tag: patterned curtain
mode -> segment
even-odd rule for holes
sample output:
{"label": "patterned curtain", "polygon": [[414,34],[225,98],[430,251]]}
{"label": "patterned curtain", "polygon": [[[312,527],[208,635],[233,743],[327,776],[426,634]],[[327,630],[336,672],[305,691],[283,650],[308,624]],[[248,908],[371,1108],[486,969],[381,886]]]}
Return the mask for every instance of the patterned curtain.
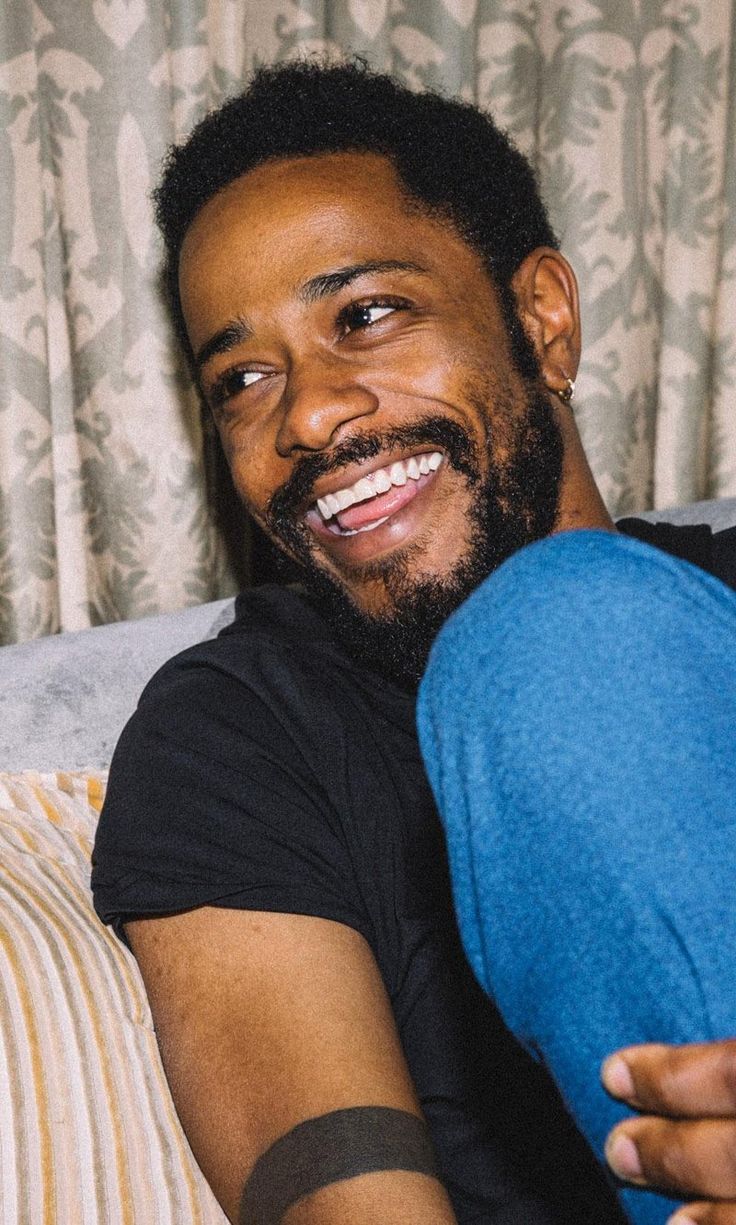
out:
{"label": "patterned curtain", "polygon": [[225,546],[211,486],[217,474],[196,403],[173,344],[158,281],[160,251],[148,200],[164,150],[211,107],[242,87],[257,64],[323,48],[358,51],[415,87],[438,86],[490,107],[534,161],[556,225],[581,282],[586,346],[578,396],[581,431],[604,494],[614,514],[736,492],[736,292],[736,0],[238,0],[4,0],[0,16],[0,640],[10,641],[178,607],[229,593],[249,560],[247,532],[239,532],[234,553]]}

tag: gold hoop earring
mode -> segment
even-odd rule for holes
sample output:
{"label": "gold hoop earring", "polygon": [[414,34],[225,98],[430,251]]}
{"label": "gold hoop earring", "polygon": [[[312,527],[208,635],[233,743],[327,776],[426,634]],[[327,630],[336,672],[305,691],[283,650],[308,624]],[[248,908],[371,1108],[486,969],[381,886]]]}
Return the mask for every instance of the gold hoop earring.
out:
{"label": "gold hoop earring", "polygon": [[575,392],[575,383],[571,378],[567,377],[565,386],[561,389],[555,389],[555,393],[563,403],[567,405],[570,404],[573,399]]}

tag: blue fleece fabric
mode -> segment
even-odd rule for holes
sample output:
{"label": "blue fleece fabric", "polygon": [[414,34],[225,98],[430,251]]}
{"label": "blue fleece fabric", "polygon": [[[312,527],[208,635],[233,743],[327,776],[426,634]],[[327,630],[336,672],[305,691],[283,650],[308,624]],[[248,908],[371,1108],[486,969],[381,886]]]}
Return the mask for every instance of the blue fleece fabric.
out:
{"label": "blue fleece fabric", "polygon": [[[599,1082],[600,1063],[614,1049],[637,1042],[705,1040],[736,1033],[736,594],[710,575],[637,541],[603,531],[558,534],[524,550],[505,563],[449,620],[436,642],[419,696],[418,723],[424,759],[446,829],[457,912],[466,951],[480,983],[496,1000],[511,1030],[550,1068],[573,1114],[601,1160],[606,1134],[627,1112],[607,1097]],[[676,1204],[653,1193],[627,1189],[620,1194],[626,1213],[640,1225],[662,1225]]]}

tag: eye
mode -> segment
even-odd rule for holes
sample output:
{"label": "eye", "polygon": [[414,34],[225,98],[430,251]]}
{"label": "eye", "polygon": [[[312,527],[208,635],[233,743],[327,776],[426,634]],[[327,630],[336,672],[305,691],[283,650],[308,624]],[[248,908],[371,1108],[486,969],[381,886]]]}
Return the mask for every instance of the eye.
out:
{"label": "eye", "polygon": [[400,299],[394,300],[383,299],[367,302],[350,304],[341,310],[338,315],[337,322],[338,328],[344,333],[362,330],[371,327],[387,316],[399,310],[405,309],[409,304]]}
{"label": "eye", "polygon": [[237,368],[228,371],[215,381],[211,389],[208,397],[211,404],[214,408],[219,407],[245,390],[266,377],[265,372],[255,370],[247,368]]}

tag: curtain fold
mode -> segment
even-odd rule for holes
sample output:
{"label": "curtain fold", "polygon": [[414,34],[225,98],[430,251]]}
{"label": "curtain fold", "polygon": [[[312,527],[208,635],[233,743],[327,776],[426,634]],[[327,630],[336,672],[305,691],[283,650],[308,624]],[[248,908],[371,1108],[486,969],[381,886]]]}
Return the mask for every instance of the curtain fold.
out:
{"label": "curtain fold", "polygon": [[226,549],[205,475],[214,471],[196,399],[175,348],[159,283],[160,248],[148,200],[164,151],[213,106],[242,87],[258,64],[312,51],[355,51],[417,88],[432,85],[488,106],[532,158],[559,234],[581,282],[585,346],[577,401],[582,435],[606,500],[614,513],[735,493],[736,263],[736,1],[589,0],[248,0],[9,0],[0,17],[0,642],[162,611],[228,594],[249,560],[249,532],[240,527]]}

